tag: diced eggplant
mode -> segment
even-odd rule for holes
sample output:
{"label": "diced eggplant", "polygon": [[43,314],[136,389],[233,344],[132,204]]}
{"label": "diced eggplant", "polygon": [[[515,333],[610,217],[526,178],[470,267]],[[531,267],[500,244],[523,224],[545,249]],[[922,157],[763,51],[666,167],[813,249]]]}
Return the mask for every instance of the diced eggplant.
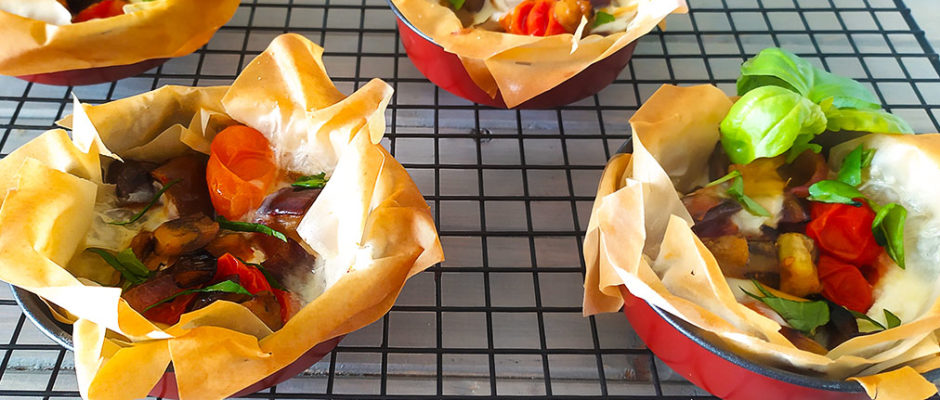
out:
{"label": "diced eggplant", "polygon": [[779,232],[783,233],[788,232],[805,232],[805,228],[810,219],[810,214],[808,210],[808,201],[798,197],[792,193],[785,193],[777,228]]}
{"label": "diced eggplant", "polygon": [[201,213],[165,222],[154,231],[156,253],[163,255],[176,255],[188,253],[204,247],[215,238],[219,230],[219,224]]}
{"label": "diced eggplant", "polygon": [[815,245],[812,239],[803,234],[797,233],[786,233],[779,236],[776,245],[778,252],[778,261],[780,268],[780,290],[799,297],[805,297],[810,294],[821,292],[823,287],[818,277],[817,270],[814,260]]}
{"label": "diced eggplant", "polygon": [[723,199],[725,200],[707,211],[702,219],[696,221],[692,229],[699,237],[710,237],[730,235],[734,235],[738,233],[738,227],[730,218],[742,209],[741,205],[736,201],[729,199]]}
{"label": "diced eggplant", "polygon": [[280,282],[285,282],[286,278],[290,277],[297,271],[309,271],[315,263],[316,257],[310,254],[300,245],[290,237],[286,243],[275,238],[265,235],[256,235],[257,243],[267,258],[262,264],[265,269]]}
{"label": "diced eggplant", "polygon": [[686,195],[681,200],[695,222],[703,220],[708,212],[729,199],[723,193],[719,186],[710,186],[697,189],[693,192]]}
{"label": "diced eggplant", "polygon": [[748,242],[749,259],[748,265],[744,274],[744,278],[757,280],[761,284],[775,288],[780,288],[780,275],[777,257],[777,250],[773,241],[750,240]]}
{"label": "diced eggplant", "polygon": [[132,239],[129,246],[139,260],[145,260],[153,253],[155,244],[153,233],[148,231],[141,231]]}
{"label": "diced eggplant", "polygon": [[705,237],[701,238],[703,243],[715,257],[717,262],[723,273],[726,277],[739,278],[744,278],[749,258],[749,253],[747,240],[743,236],[737,235],[726,235],[715,237]]}
{"label": "diced eggplant", "polygon": [[709,181],[713,181],[722,177],[728,173],[728,168],[731,163],[730,160],[721,143],[717,143],[708,160],[708,168],[709,178],[708,176]]}
{"label": "diced eggplant", "polygon": [[250,259],[254,256],[254,251],[249,234],[237,232],[228,232],[217,235],[211,242],[206,245],[205,250],[216,257],[220,257],[227,253],[229,253],[244,260]]}
{"label": "diced eggplant", "polygon": [[279,190],[266,197],[262,204],[257,210],[256,215],[255,222],[262,223],[276,230],[287,233],[295,232],[298,225],[307,211],[317,198],[321,190],[317,189],[295,190],[292,188],[288,187]]}
{"label": "diced eggplant", "polygon": [[831,349],[852,338],[860,335],[858,328],[858,323],[854,315],[843,307],[828,301],[830,318],[829,323],[823,327],[828,335],[827,346]]}
{"label": "diced eggplant", "polygon": [[828,353],[827,349],[819,343],[797,330],[785,326],[781,328],[779,332],[790,341],[793,345],[802,350],[811,352],[817,354],[824,355]]}
{"label": "diced eggplant", "polygon": [[277,330],[282,327],[281,308],[276,296],[272,292],[265,291],[256,294],[253,298],[241,304],[251,311],[272,330]]}
{"label": "diced eggplant", "polygon": [[828,177],[829,170],[824,157],[820,154],[807,150],[802,153],[791,163],[782,165],[778,170],[782,178],[787,181],[786,191],[795,195],[801,198],[805,198],[809,196],[808,188],[813,184]]}
{"label": "diced eggplant", "polygon": [[187,155],[172,159],[152,171],[151,175],[165,186],[178,178],[180,181],[168,189],[165,194],[175,206],[180,216],[186,216],[199,213],[209,216],[213,215],[213,210],[206,181],[206,161],[203,155]]}
{"label": "diced eggplant", "polygon": [[160,301],[168,298],[184,290],[177,285],[172,274],[160,273],[154,277],[140,284],[130,288],[120,296],[125,299],[130,306],[139,312],[143,312],[148,307]]}
{"label": "diced eggplant", "polygon": [[203,251],[199,251],[194,253],[182,256],[169,268],[165,272],[172,275],[177,286],[186,289],[201,287],[209,282],[214,276],[216,272],[216,258],[207,252]]}
{"label": "diced eggplant", "polygon": [[154,181],[150,175],[150,171],[154,169],[155,165],[147,163],[130,160],[123,162],[115,160],[109,166],[106,175],[106,182],[115,184],[116,198],[117,196],[119,206],[133,205],[138,204],[144,204],[150,201],[156,193],[153,183]]}

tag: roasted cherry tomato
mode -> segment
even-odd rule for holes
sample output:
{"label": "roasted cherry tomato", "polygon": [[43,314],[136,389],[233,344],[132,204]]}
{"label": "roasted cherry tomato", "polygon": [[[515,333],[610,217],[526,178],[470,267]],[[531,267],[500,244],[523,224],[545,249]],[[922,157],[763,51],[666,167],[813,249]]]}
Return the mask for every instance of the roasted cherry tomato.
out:
{"label": "roasted cherry tomato", "polygon": [[152,321],[159,322],[171,325],[178,322],[181,315],[185,312],[189,305],[194,299],[196,295],[195,293],[181,295],[168,302],[156,306],[144,312],[143,315],[148,319]]}
{"label": "roasted cherry tomato", "polygon": [[866,204],[856,207],[852,205],[811,202],[811,219],[806,229],[806,234],[813,239],[823,252],[849,263],[859,266],[872,264],[883,250],[875,241],[871,228],[875,215],[874,211]]}
{"label": "roasted cherry tomato", "polygon": [[231,220],[236,220],[249,211],[258,207],[276,178],[277,169],[270,143],[259,131],[245,126],[238,125],[229,127],[218,133],[212,142],[210,156],[206,171],[206,178],[212,203],[217,213]]}
{"label": "roasted cherry tomato", "polygon": [[292,315],[295,301],[294,301],[293,297],[289,292],[277,289],[273,289],[273,292],[280,306],[281,318],[282,323],[286,324]]}
{"label": "roasted cherry tomato", "polygon": [[[568,7],[567,3],[561,2],[557,0],[524,0],[515,7],[512,12],[503,17],[500,21],[500,23],[506,32],[515,34],[537,36],[545,36],[566,33],[572,33],[574,29],[570,30],[566,29],[557,19],[559,7]],[[567,15],[570,13],[566,12],[563,14]]]}
{"label": "roasted cherry tomato", "polygon": [[124,14],[123,7],[129,3],[124,0],[104,0],[86,8],[73,17],[72,22],[75,23],[86,21],[94,19],[106,18]]}
{"label": "roasted cherry tomato", "polygon": [[857,312],[866,313],[873,303],[872,287],[857,267],[825,254],[819,257],[817,268],[819,277],[823,284],[822,296],[835,303]]}
{"label": "roasted cherry tomato", "polygon": [[272,288],[262,272],[257,268],[245,264],[232,255],[227,253],[218,259],[216,273],[213,279],[213,282],[223,281],[226,276],[237,275],[239,279],[239,284],[251,293],[256,294],[265,291],[272,291]]}

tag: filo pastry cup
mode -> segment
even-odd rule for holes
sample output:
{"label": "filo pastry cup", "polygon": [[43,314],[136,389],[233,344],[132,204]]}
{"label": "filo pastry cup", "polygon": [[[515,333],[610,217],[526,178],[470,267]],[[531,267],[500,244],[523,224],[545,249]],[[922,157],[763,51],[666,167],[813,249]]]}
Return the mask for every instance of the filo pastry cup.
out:
{"label": "filo pastry cup", "polygon": [[551,89],[577,74],[589,66],[619,51],[663,22],[670,13],[687,13],[687,7],[684,0],[633,0],[624,2],[626,8],[635,7],[636,15],[625,31],[604,35],[591,35],[581,38],[579,29],[576,36],[568,33],[541,37],[503,33],[475,27],[464,28],[458,17],[449,7],[442,5],[436,0],[391,0],[408,22],[448,52],[458,56],[473,82],[493,99],[499,93],[508,108],[512,108]]}
{"label": "filo pastry cup", "polygon": [[[172,86],[98,106],[76,104],[74,114],[60,123],[72,129],[72,139],[61,129],[47,131],[0,161],[0,193],[5,193],[0,211],[0,279],[31,291],[65,310],[57,314],[74,318],[76,372],[82,397],[97,399],[128,399],[145,397],[172,361],[181,399],[217,399],[226,397],[288,365],[317,344],[365,326],[387,313],[408,278],[444,258],[429,208],[405,169],[378,143],[385,130],[384,111],[393,91],[386,83],[374,79],[348,97],[337,91],[327,75],[321,59],[323,49],[296,34],[278,36],[269,47],[249,64],[230,87],[197,88]],[[73,263],[94,231],[110,230],[95,210],[96,198],[111,190],[102,183],[100,159],[108,157],[160,162],[189,151],[208,152],[210,141],[219,130],[232,123],[242,123],[261,131],[271,141],[280,168],[306,174],[326,172],[330,180],[296,229],[304,246],[318,256],[314,279],[302,282],[282,281],[292,292],[304,294],[309,302],[278,331],[273,332],[242,304],[220,301],[185,315],[173,327],[149,322],[120,298],[121,288],[99,286],[88,277],[109,272],[107,263],[94,268]]]}
{"label": "filo pastry cup", "polygon": [[[0,12],[0,71],[2,75],[19,76],[133,64],[149,60],[184,56],[193,52],[208,42],[215,32],[233,16],[239,6],[239,0],[157,0],[129,5],[125,8],[126,14],[112,17],[70,24],[58,25],[43,20],[25,17],[4,10],[8,6],[24,7],[15,3],[23,0],[0,0]],[[31,1],[28,6],[33,14],[56,14],[68,11],[55,1]]]}
{"label": "filo pastry cup", "polygon": [[[860,382],[870,396],[885,399],[925,398],[938,390],[919,373],[940,367],[940,348],[935,332],[940,326],[940,266],[936,231],[940,220],[940,203],[936,187],[913,190],[927,182],[940,182],[940,134],[894,136],[875,133],[834,146],[830,152],[830,166],[840,165],[841,157],[861,143],[875,150],[871,180],[860,189],[869,197],[899,202],[911,211],[910,223],[905,228],[905,246],[910,252],[907,269],[890,272],[921,282],[921,296],[900,308],[892,308],[906,322],[898,327],[850,339],[823,355],[800,350],[779,333],[780,325],[738,302],[744,295],[738,286],[750,284],[744,280],[729,284],[711,253],[690,229],[693,223],[679,196],[707,183],[707,161],[719,139],[719,125],[733,101],[715,86],[678,87],[665,84],[647,100],[630,120],[634,153],[616,155],[608,163],[601,178],[583,248],[587,269],[583,310],[585,315],[618,311],[624,302],[618,287],[624,285],[633,295],[721,339],[724,345],[756,362],[838,380],[851,379]],[[875,296],[888,299],[907,289],[889,283],[897,280],[882,279],[875,288]],[[901,191],[886,191],[888,185]]]}

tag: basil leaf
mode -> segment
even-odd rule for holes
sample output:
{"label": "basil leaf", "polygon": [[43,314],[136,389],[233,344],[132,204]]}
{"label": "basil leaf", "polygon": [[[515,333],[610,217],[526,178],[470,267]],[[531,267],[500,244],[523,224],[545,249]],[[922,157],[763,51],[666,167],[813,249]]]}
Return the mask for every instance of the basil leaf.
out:
{"label": "basil leaf", "polygon": [[315,174],[317,175],[304,176],[300,177],[292,183],[292,187],[297,188],[304,189],[308,189],[323,188],[328,181],[325,177],[325,173]]}
{"label": "basil leaf", "polygon": [[237,221],[231,221],[220,215],[216,217],[216,221],[220,224],[220,228],[234,231],[247,232],[255,232],[265,234],[279,239],[287,243],[287,239],[284,234],[273,229],[265,225],[258,223],[241,222]]}
{"label": "basil leaf", "polygon": [[859,145],[849,153],[848,153],[844,159],[838,174],[838,180],[852,186],[857,186],[861,183],[863,159],[862,161],[864,149],[862,145]]}
{"label": "basil leaf", "polygon": [[705,187],[709,187],[721,184],[735,178],[742,176],[740,170],[734,170],[724,176],[713,181],[707,184]]}
{"label": "basil leaf", "polygon": [[881,329],[881,330],[885,330],[886,328],[884,325],[865,314],[843,307],[858,319],[862,319],[867,321],[875,325]]}
{"label": "basil leaf", "polygon": [[126,225],[135,222],[141,218],[148,210],[154,206],[161,196],[171,187],[181,181],[181,179],[176,179],[171,181],[165,185],[158,191],[147,205],[130,219],[126,221],[114,221],[108,222],[108,224],[119,225]]}
{"label": "basil leaf", "polygon": [[882,110],[831,109],[826,111],[827,123],[827,129],[834,131],[846,130],[851,131],[869,132],[878,133],[896,133],[909,134],[913,133],[912,128],[901,118]]}
{"label": "basil leaf", "polygon": [[876,110],[880,109],[880,103],[876,96],[859,82],[847,77],[835,75],[819,68],[814,68],[814,74],[812,88],[806,95],[813,103],[818,103],[831,98],[832,104],[837,108],[869,109]]}
{"label": "basil leaf", "polygon": [[802,96],[789,90],[776,86],[764,86],[749,91],[734,104],[720,124],[721,142],[732,163],[745,164],[761,157],[773,157],[783,153],[791,148],[799,136],[804,135],[814,136],[824,131],[826,127],[826,118],[821,108]]}
{"label": "basil leaf", "polygon": [[797,136],[792,147],[788,150],[786,158],[786,163],[792,163],[800,155],[807,150],[813,151],[815,153],[819,153],[822,149],[821,145],[809,142],[816,137],[812,134],[805,134]]}
{"label": "basil leaf", "polygon": [[901,322],[900,318],[888,310],[886,309],[882,309],[886,319],[888,329],[896,327],[901,325]]}
{"label": "basil leaf", "polygon": [[900,268],[905,269],[905,256],[903,238],[904,230],[904,226],[907,214],[906,210],[902,205],[895,203],[890,203],[878,209],[872,224],[872,229],[874,237],[877,243],[884,247],[890,257],[897,263]]}
{"label": "basil leaf", "polygon": [[260,271],[267,281],[271,287],[276,289],[283,290],[288,290],[260,264],[256,263],[250,263],[237,256],[233,255],[236,259],[246,265],[254,267]]}
{"label": "basil leaf", "polygon": [[810,91],[813,83],[814,73],[814,67],[808,62],[783,49],[777,48],[767,48],[752,58],[743,63],[741,67],[741,75],[736,83],[738,95],[743,95],[757,88],[767,86],[774,86],[781,87],[801,95],[807,95]]}
{"label": "basil leaf", "polygon": [[815,329],[829,322],[830,318],[828,304],[824,301],[797,301],[781,298],[774,295],[768,291],[757,281],[752,281],[754,285],[759,289],[764,296],[758,296],[742,289],[747,295],[767,305],[777,313],[793,328],[811,335],[815,334]]}
{"label": "basil leaf", "polygon": [[465,0],[449,0],[450,4],[453,6],[454,10],[460,10],[463,6],[465,2]]}
{"label": "basil leaf", "polygon": [[824,180],[811,185],[808,190],[810,195],[808,199],[814,201],[828,203],[848,204],[858,207],[863,204],[855,199],[866,197],[860,191],[853,186],[840,181],[832,180]]}
{"label": "basil leaf", "polygon": [[598,11],[595,16],[595,21],[593,25],[595,27],[608,23],[615,21],[615,17],[613,15],[603,11]]}
{"label": "basil leaf", "polygon": [[744,194],[743,187],[743,178],[736,176],[731,185],[726,192],[729,195],[742,205],[744,209],[753,215],[757,216],[768,217],[771,215],[763,206]]}
{"label": "basil leaf", "polygon": [[97,248],[88,248],[87,250],[92,252],[98,255],[113,268],[120,272],[126,283],[135,284],[139,284],[145,281],[149,276],[150,272],[137,258],[132,249],[128,248],[114,255],[103,249]]}
{"label": "basil leaf", "polygon": [[184,290],[161,300],[147,307],[143,311],[145,312],[161,304],[171,301],[177,297],[187,294],[209,292],[217,292],[234,293],[247,295],[251,295],[251,293],[239,284],[231,280],[228,280],[199,289],[190,289]]}

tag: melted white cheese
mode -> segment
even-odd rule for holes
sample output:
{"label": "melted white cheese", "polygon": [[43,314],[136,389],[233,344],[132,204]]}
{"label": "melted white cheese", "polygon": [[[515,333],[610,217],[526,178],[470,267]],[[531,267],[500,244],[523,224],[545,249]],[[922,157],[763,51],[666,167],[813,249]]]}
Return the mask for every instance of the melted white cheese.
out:
{"label": "melted white cheese", "polygon": [[784,197],[782,193],[774,196],[755,197],[754,200],[760,204],[770,212],[771,216],[769,217],[756,216],[744,209],[741,210],[731,217],[731,221],[737,225],[741,233],[747,237],[752,237],[761,235],[761,226],[766,225],[772,228],[776,228],[782,210]]}

